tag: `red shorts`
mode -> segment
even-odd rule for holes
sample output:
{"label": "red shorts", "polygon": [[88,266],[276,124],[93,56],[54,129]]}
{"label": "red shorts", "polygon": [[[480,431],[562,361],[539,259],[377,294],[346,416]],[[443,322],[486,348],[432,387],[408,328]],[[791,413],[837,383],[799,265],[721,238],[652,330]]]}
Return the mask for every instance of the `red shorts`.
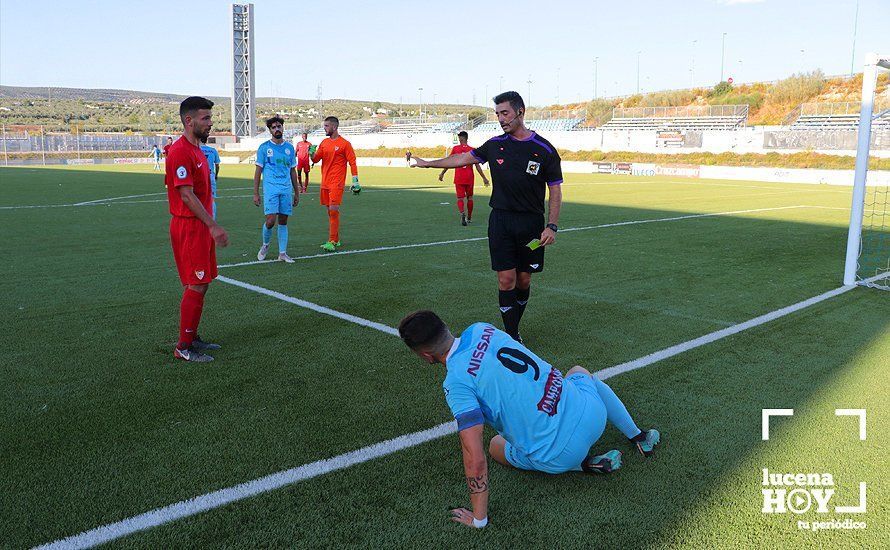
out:
{"label": "red shorts", "polygon": [[182,285],[195,285],[206,284],[216,278],[218,273],[215,251],[215,243],[207,226],[196,217],[171,217],[170,230],[174,258]]}
{"label": "red shorts", "polygon": [[309,160],[310,159],[305,159],[307,160],[298,160],[297,167],[296,166],[297,171],[301,171],[308,172],[310,171],[311,167]]}
{"label": "red shorts", "polygon": [[336,188],[321,188],[320,193],[320,204],[325,206],[334,205],[341,205],[344,191],[344,187],[338,187]]}
{"label": "red shorts", "polygon": [[474,183],[464,184],[460,184],[456,183],[455,187],[457,198],[462,198],[466,196],[473,196]]}

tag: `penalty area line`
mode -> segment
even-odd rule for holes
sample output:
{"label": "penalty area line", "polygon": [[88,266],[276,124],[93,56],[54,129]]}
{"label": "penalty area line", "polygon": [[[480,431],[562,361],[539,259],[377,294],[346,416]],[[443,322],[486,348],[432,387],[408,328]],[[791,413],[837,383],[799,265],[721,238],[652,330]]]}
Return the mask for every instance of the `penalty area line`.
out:
{"label": "penalty area line", "polygon": [[[317,461],[182,501],[39,546],[38,549],[83,549],[106,543],[145,530],[198,514],[332,472],[350,467],[456,433],[456,424],[452,421],[424,430],[390,439],[327,459]],[[623,373],[638,369],[766,323],[853,290],[857,284],[838,288],[735,325],[613,367],[593,372],[602,381]],[[397,331],[391,327],[332,310],[270,290],[222,277],[217,277],[222,281],[303,307],[311,309],[395,335]],[[882,273],[859,284],[872,282],[890,275]]]}

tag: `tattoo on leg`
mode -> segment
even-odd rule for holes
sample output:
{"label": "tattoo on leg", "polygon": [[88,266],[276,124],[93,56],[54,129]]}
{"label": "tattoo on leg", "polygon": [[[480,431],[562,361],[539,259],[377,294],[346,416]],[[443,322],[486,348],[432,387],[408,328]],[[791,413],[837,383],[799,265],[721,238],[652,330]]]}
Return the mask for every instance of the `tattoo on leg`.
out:
{"label": "tattoo on leg", "polygon": [[467,484],[471,495],[484,492],[488,490],[488,477],[487,473],[479,476],[472,476],[466,477]]}

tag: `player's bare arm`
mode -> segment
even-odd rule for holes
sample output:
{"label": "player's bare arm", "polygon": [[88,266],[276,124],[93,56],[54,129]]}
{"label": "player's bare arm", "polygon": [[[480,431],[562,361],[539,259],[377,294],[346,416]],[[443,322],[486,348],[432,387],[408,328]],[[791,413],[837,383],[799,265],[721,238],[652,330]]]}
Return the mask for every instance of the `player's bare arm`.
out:
{"label": "player's bare arm", "polygon": [[416,162],[411,167],[426,168],[457,168],[480,163],[480,161],[470,153],[462,153],[439,159],[427,161],[412,155],[409,151],[406,155],[407,161],[413,160]]}
{"label": "player's bare arm", "polygon": [[439,175],[438,178],[439,181],[442,182],[444,177],[448,170],[447,168],[445,169],[443,169]]}
{"label": "player's bare arm", "polygon": [[296,168],[292,167],[290,170],[290,177],[294,193],[293,205],[297,206],[299,202],[299,197],[301,190],[301,186],[298,181],[297,175]]}
{"label": "player's bare arm", "polygon": [[210,229],[211,235],[219,246],[224,247],[228,245],[228,235],[222,226],[220,226],[206,210],[203,205],[194,193],[192,186],[178,186],[180,196],[183,202],[195,215],[200,220]]}
{"label": "player's bare arm", "polygon": [[260,205],[260,201],[259,188],[262,172],[262,167],[256,165],[255,169],[254,180],[254,194],[253,201],[256,207]]}
{"label": "player's bare arm", "polygon": [[[558,222],[562,199],[561,186],[559,185],[548,186],[549,199],[548,197],[548,224],[558,225]],[[556,238],[556,232],[546,226],[541,235],[540,240],[542,246],[554,243]]]}
{"label": "player's bare arm", "polygon": [[491,184],[483,171],[481,167],[481,163],[477,163],[475,167],[476,170],[482,178],[484,186],[488,187]]}
{"label": "player's bare arm", "polygon": [[480,424],[460,431],[459,435],[461,443],[465,475],[470,496],[472,510],[465,508],[457,508],[452,510],[452,520],[473,527],[477,526],[481,522],[487,522],[488,512],[489,486],[487,461],[484,451],[482,438],[484,425]]}

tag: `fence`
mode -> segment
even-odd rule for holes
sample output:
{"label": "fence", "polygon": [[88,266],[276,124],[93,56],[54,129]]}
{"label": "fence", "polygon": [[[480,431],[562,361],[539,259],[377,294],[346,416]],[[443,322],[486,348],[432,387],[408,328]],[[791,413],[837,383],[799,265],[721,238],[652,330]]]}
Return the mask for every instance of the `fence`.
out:
{"label": "fence", "polygon": [[[429,124],[455,122],[467,124],[468,118],[468,114],[438,115],[432,115],[427,113],[417,117],[394,117],[388,120],[390,126],[399,125]],[[386,119],[381,120],[386,121]]]}
{"label": "fence", "polygon": [[[544,110],[530,109],[526,112],[525,121],[539,120],[586,119],[586,111],[582,109],[552,110]],[[497,114],[491,111],[486,114],[486,121],[498,121]]]}
{"label": "fence", "polygon": [[[9,129],[5,126],[0,126],[0,150],[4,163],[8,163],[10,156],[18,157],[39,156],[41,162],[46,163],[46,155],[73,155],[79,158],[90,153],[103,152],[103,153],[114,152],[128,153],[139,152],[148,157],[152,145],[164,146],[167,135],[138,135],[118,134],[45,132],[42,127],[29,126],[24,131],[19,128]],[[211,136],[208,141],[212,144],[216,143],[217,139],[226,140],[222,137]]]}
{"label": "fence", "polygon": [[[780,150],[785,149],[808,150],[836,150],[855,151],[857,146],[857,139],[858,131],[854,129],[831,129],[827,130],[788,130],[768,131],[764,132],[764,139],[763,146],[765,150]],[[871,136],[871,150],[890,150],[890,130],[873,129]]]}
{"label": "fence", "polygon": [[[820,116],[843,115],[858,115],[861,107],[861,102],[838,102],[836,103],[803,103],[800,107],[800,116]],[[874,112],[877,114],[890,108],[890,100],[876,99],[874,106]]]}
{"label": "fence", "polygon": [[702,117],[730,117],[747,118],[749,107],[746,103],[745,105],[712,105],[647,107],[614,108],[612,119],[629,118],[679,118]]}

